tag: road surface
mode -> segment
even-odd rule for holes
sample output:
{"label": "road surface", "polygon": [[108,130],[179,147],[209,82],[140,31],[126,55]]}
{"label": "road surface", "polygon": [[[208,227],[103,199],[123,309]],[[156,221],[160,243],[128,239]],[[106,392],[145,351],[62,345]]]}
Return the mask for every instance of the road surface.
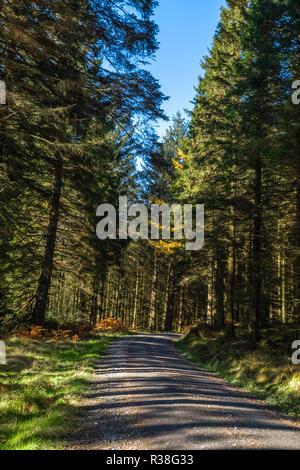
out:
{"label": "road surface", "polygon": [[300,449],[300,428],[299,424],[278,413],[274,409],[234,388],[221,379],[191,363],[179,355],[174,346],[175,335],[139,335],[118,339],[109,349],[106,355],[97,366],[97,378],[93,384],[84,404],[83,416],[79,429],[67,444],[70,449],[152,450],[241,449]]}

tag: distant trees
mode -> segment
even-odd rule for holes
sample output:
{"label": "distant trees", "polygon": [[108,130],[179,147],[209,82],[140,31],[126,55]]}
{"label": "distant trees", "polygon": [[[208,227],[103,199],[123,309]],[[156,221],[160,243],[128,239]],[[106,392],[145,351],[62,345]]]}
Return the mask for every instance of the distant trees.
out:
{"label": "distant trees", "polygon": [[[154,181],[150,191],[154,198],[164,201],[186,203],[205,203],[205,247],[200,253],[186,253],[178,247],[167,254],[153,252],[146,264],[150,277],[155,265],[157,292],[156,327],[176,330],[198,321],[205,321],[221,329],[225,327],[231,336],[235,336],[235,325],[248,325],[254,343],[259,342],[261,329],[275,322],[299,324],[299,207],[299,107],[291,103],[292,82],[299,78],[299,8],[296,2],[271,0],[228,0],[228,8],[222,9],[221,20],[215,36],[212,48],[203,63],[204,76],[200,78],[188,132],[183,132],[180,117],[175,118],[177,123],[169,130],[159,153],[154,156],[150,173]],[[143,301],[150,303],[153,318],[153,298],[149,280],[148,289],[140,291]],[[144,250],[139,261],[139,271],[143,263]],[[166,297],[169,306],[164,309]]]}

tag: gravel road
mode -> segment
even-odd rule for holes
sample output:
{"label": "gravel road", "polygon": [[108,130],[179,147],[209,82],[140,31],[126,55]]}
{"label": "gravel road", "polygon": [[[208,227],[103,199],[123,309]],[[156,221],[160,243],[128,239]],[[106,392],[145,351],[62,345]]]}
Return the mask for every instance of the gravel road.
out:
{"label": "gravel road", "polygon": [[221,379],[184,359],[177,352],[174,346],[175,335],[153,335],[132,336],[119,339],[110,347],[106,355],[97,366],[96,372],[97,376],[86,399],[79,429],[70,439],[67,445],[68,449],[153,450],[240,449],[300,449],[300,424],[278,413],[272,408],[242,392],[233,388]]}

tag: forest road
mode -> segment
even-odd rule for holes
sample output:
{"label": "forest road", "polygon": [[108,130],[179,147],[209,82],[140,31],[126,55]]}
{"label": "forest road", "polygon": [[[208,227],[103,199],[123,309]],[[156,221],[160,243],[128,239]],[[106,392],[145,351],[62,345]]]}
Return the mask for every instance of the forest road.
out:
{"label": "forest road", "polygon": [[107,354],[97,366],[97,376],[84,405],[84,413],[79,431],[69,440],[68,447],[74,449],[171,450],[224,449],[300,449],[300,427],[298,423],[277,412],[272,408],[229,385],[223,380],[186,360],[174,348],[175,334],[148,334],[120,338],[108,348]]}

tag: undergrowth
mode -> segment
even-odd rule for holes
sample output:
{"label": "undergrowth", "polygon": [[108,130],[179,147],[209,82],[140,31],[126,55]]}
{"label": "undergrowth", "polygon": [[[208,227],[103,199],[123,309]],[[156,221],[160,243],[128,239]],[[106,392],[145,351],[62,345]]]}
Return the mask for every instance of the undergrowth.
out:
{"label": "undergrowth", "polygon": [[294,331],[287,326],[275,327],[262,331],[262,339],[259,345],[254,349],[247,330],[243,328],[236,328],[236,338],[232,339],[225,331],[216,331],[211,327],[201,325],[190,330],[190,332],[177,342],[177,349],[193,362],[222,377],[234,385],[247,391],[257,397],[264,399],[267,403],[275,406],[291,416],[300,418],[300,366],[293,365],[291,360],[292,352],[291,346],[294,338]]}

